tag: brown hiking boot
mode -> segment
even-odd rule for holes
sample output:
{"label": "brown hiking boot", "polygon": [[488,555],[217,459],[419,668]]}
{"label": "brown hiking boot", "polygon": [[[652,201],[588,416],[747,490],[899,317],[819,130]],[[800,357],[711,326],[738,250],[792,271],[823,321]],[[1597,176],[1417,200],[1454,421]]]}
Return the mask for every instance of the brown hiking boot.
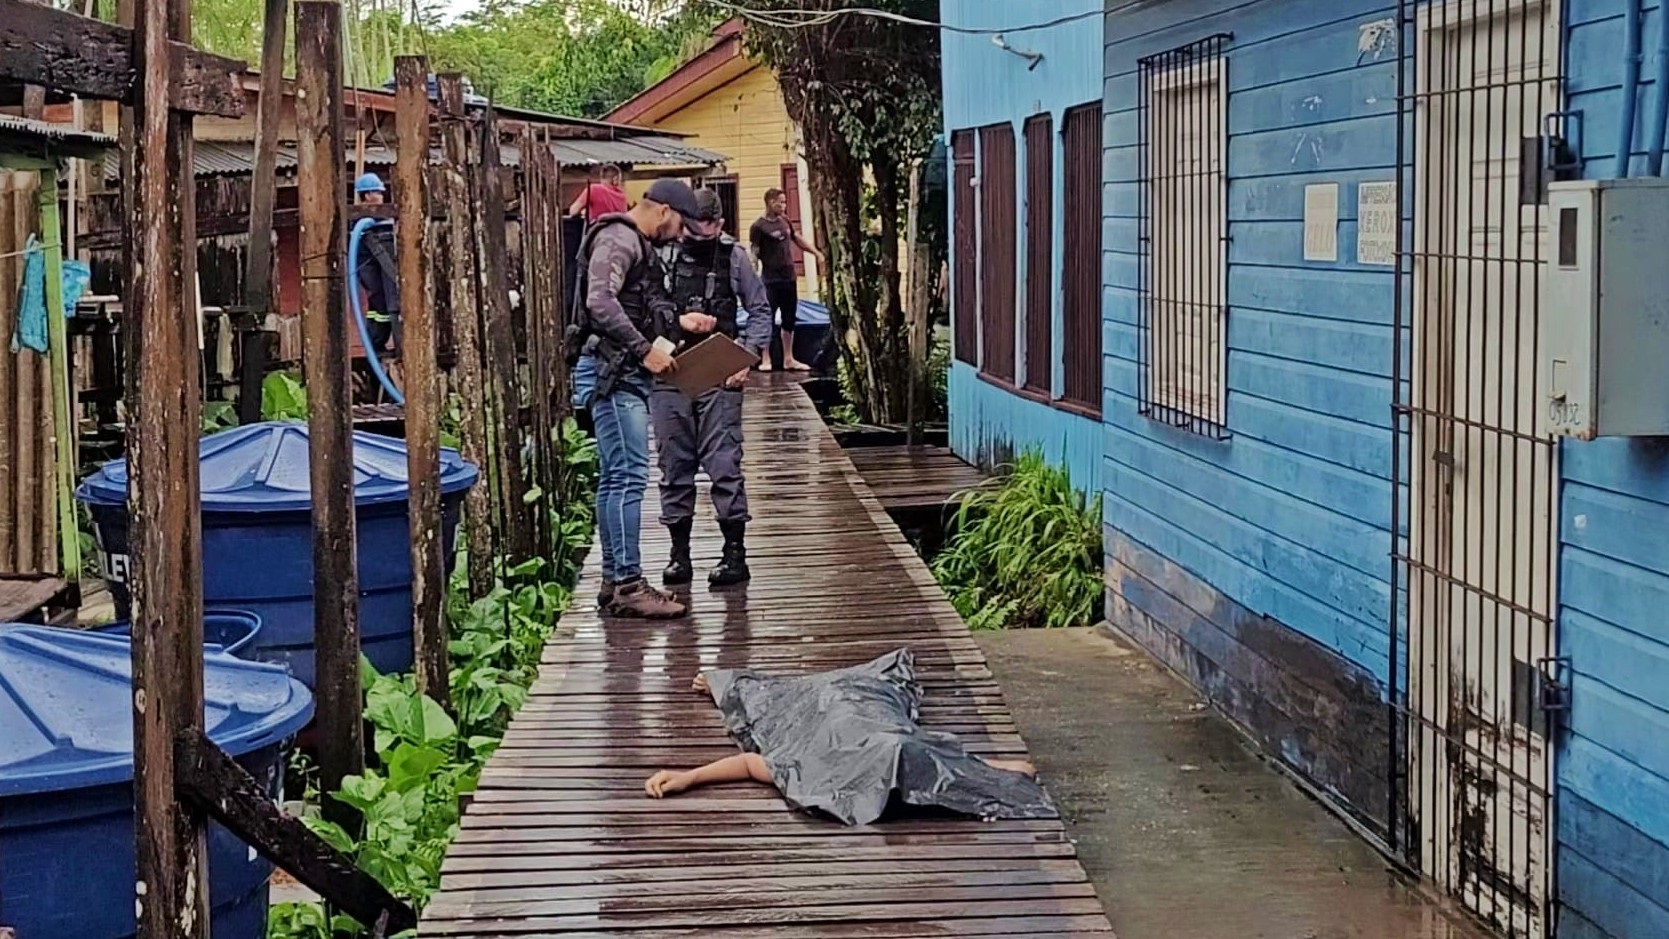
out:
{"label": "brown hiking boot", "polygon": [[616,584],[606,579],[602,581],[597,596],[597,609],[606,611],[613,599]]}
{"label": "brown hiking boot", "polygon": [[678,618],[687,615],[688,606],[669,594],[655,588],[640,577],[632,581],[616,585],[612,602],[607,609],[610,614],[623,618],[668,619]]}

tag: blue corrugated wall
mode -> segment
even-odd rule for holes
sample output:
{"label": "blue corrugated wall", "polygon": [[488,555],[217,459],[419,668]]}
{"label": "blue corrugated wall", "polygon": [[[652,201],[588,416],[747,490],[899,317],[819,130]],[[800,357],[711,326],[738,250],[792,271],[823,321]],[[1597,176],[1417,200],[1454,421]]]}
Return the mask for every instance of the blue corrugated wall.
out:
{"label": "blue corrugated wall", "polygon": [[[1569,728],[1558,755],[1559,891],[1564,906],[1560,939],[1655,939],[1669,936],[1669,613],[1669,439],[1607,440],[1564,444],[1560,568],[1560,643],[1574,670]],[[1581,113],[1579,141],[1587,177],[1612,175],[1622,99],[1625,0],[1567,0],[1569,107]],[[1658,4],[1653,0],[1645,21],[1645,53],[1635,151],[1645,152],[1647,117],[1658,90],[1650,81],[1657,64]]]}
{"label": "blue corrugated wall", "polygon": [[[1065,109],[1099,99],[1101,92],[1101,19],[1093,17],[1046,29],[1011,32],[1005,39],[1014,49],[1042,53],[1044,59],[1032,70],[1026,59],[995,46],[990,35],[942,34],[945,131],[1009,122],[1016,128],[1017,223],[1024,229],[1026,172],[1023,122],[1036,113],[1051,112],[1055,131],[1054,256],[1053,360],[1055,367],[1049,382],[1058,397],[1063,388],[1060,342],[1064,332],[1060,300],[1064,217],[1060,129]],[[1099,489],[1101,434],[1097,421],[1016,395],[980,379],[974,367],[955,361],[948,382],[951,446],[963,458],[988,465],[1019,451],[1035,448],[1067,470],[1076,486],[1089,492]],[[942,17],[948,25],[1003,29],[1098,10],[1101,0],[956,0],[943,4]],[[1025,231],[1019,234],[1016,277],[1018,301],[1024,303],[1026,275]],[[1022,374],[1025,309],[1017,310],[1017,374]]]}

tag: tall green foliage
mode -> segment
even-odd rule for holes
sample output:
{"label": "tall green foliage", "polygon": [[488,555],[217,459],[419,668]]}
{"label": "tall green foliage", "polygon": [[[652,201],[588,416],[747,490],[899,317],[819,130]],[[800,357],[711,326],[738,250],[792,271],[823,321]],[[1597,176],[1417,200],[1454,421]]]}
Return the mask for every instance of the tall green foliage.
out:
{"label": "tall green foliage", "polygon": [[[881,423],[900,421],[906,415],[910,362],[899,247],[905,229],[911,169],[916,160],[926,160],[941,126],[940,47],[938,29],[853,14],[810,25],[787,27],[749,20],[746,35],[747,50],[775,71],[787,112],[800,127],[805,155],[810,168],[811,216],[830,263],[822,265],[825,299],[851,375],[854,404],[863,420]],[[730,0],[760,14],[790,10],[830,11],[855,6],[846,0]],[[870,0],[865,6],[938,23],[940,0]],[[943,255],[942,209],[923,208],[924,237],[934,245],[925,270],[935,272]]]}
{"label": "tall green foliage", "polygon": [[953,540],[933,562],[933,572],[959,611],[974,628],[1059,627],[1091,624],[1100,619],[1103,605],[1101,515],[1100,497],[1091,502],[1072,488],[1067,473],[1046,463],[1038,453],[1022,455],[1000,487],[967,494],[957,511]]}

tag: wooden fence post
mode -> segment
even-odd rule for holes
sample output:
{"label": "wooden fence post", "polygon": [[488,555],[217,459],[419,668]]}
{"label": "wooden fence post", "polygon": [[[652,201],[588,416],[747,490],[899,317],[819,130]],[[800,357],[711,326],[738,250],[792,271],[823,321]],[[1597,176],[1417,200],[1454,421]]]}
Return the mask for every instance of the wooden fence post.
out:
{"label": "wooden fence post", "polygon": [[123,0],[120,16],[135,31],[132,52],[137,81],[121,122],[124,206],[132,235],[127,240],[129,285],[124,310],[128,368],[129,549],[132,560],[132,673],[134,720],[136,926],[138,939],[199,939],[209,932],[204,814],[177,799],[174,762],[176,734],[203,730],[202,621],[202,555],[198,450],[200,411],[196,269],[192,117],[170,109],[170,39],[190,41],[190,6],[185,0]]}
{"label": "wooden fence post", "polygon": [[[283,71],[289,0],[265,0],[262,38],[260,92],[254,144],[254,165],[251,182],[250,238],[246,260],[244,302],[255,314],[270,314],[277,308],[271,283],[273,219],[276,205],[276,165],[283,101]],[[253,423],[261,418],[261,391],[266,365],[267,337],[254,330],[246,334],[242,348],[239,417],[241,423]]]}
{"label": "wooden fence post", "polygon": [[480,281],[480,308],[483,330],[488,397],[499,419],[491,434],[500,502],[499,507],[500,535],[512,564],[525,560],[533,554],[523,497],[528,490],[520,453],[524,439],[521,410],[521,386],[512,329],[504,255],[506,251],[506,216],[496,113],[489,103],[481,127],[476,240]]}
{"label": "wooden fence post", "polygon": [[428,60],[416,55],[395,58],[397,151],[395,175],[399,277],[404,349],[410,545],[413,570],[413,635],[418,690],[445,704],[449,689],[448,649],[443,604],[445,582],[439,473],[439,436],[441,411],[434,301],[429,272],[426,176],[429,148]]}
{"label": "wooden fence post", "polygon": [[[321,789],[328,793],[339,789],[344,777],[363,772],[362,711],[352,429],[344,269],[346,248],[340,4],[334,0],[297,0],[296,15],[298,173],[303,294],[304,372],[308,391],[313,538],[316,701]],[[335,799],[325,799],[325,817],[352,825],[354,813]]]}
{"label": "wooden fence post", "polygon": [[457,385],[462,402],[461,444],[463,457],[481,468],[482,478],[466,497],[465,532],[472,597],[484,596],[492,586],[494,564],[491,521],[493,467],[489,466],[476,278],[472,207],[469,200],[468,131],[461,76],[453,73],[437,76],[442,118],[448,258],[449,301],[455,332]]}

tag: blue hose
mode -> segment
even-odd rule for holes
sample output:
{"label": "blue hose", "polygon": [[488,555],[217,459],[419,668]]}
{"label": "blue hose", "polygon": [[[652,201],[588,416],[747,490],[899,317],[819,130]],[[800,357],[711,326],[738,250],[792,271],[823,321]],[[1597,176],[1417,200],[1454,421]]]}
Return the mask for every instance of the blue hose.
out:
{"label": "blue hose", "polygon": [[[367,353],[366,358],[373,373],[395,404],[404,406],[404,396],[388,377],[382,366],[378,352],[373,346],[357,283],[352,281],[348,291],[349,299],[362,344]],[[350,279],[356,277],[359,264],[359,252],[363,233],[372,227],[380,224],[392,226],[393,223],[372,218],[363,218],[357,222],[351,230],[348,248],[347,265]]]}
{"label": "blue hose", "polygon": [[1630,174],[1630,169],[1641,65],[1642,33],[1642,0],[1626,0],[1625,31],[1626,35],[1625,70],[1622,84],[1623,100],[1618,142],[1614,173],[1615,178],[1627,178]]}
{"label": "blue hose", "polygon": [[1647,172],[1653,176],[1663,176],[1664,136],[1669,119],[1669,6],[1660,4],[1658,11],[1658,23],[1659,27],[1655,83],[1655,96],[1651,127],[1648,134],[1648,149]]}

